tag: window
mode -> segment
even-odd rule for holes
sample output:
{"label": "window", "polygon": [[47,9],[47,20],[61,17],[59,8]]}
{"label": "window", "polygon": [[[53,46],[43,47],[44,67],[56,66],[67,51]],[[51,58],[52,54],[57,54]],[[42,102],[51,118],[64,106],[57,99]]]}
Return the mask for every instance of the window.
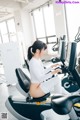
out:
{"label": "window", "polygon": [[8,33],[7,29],[6,22],[2,22],[1,24],[0,22],[0,28],[2,37],[3,43],[5,43],[9,42]]}
{"label": "window", "polygon": [[74,40],[76,35],[78,31],[78,27],[80,26],[80,17],[79,13],[80,9],[80,4],[66,4],[66,16],[67,20],[68,32],[68,36],[70,41],[73,41]]}
{"label": "window", "polygon": [[36,39],[37,41],[38,39],[48,44],[54,44],[56,41],[55,29],[54,20],[53,5],[54,4],[47,4],[47,5],[40,7],[42,8],[37,9],[30,13],[33,13],[31,14],[33,18],[33,23]]}
{"label": "window", "polygon": [[45,35],[44,25],[43,18],[42,9],[34,11],[33,15],[34,13],[34,17],[36,30],[37,38],[44,37]]}
{"label": "window", "polygon": [[[79,15],[80,8],[80,4],[69,4],[71,5],[67,4],[69,5],[66,4],[66,16],[67,20],[68,32],[68,36],[70,41],[74,41],[75,39],[75,37],[79,31],[79,34],[80,34],[80,29],[78,32],[78,30],[80,26],[80,13]],[[80,53],[80,42],[78,42],[77,47],[77,55],[79,55]],[[80,35],[79,35],[79,39],[80,39]]]}
{"label": "window", "polygon": [[4,21],[0,23],[0,44],[3,43],[7,43],[13,41],[15,42],[17,39],[16,35],[15,22],[13,18],[10,19],[5,21]]}
{"label": "window", "polygon": [[0,38],[0,45],[2,43],[1,39],[1,35]]}
{"label": "window", "polygon": [[0,32],[0,44],[2,44],[2,42],[1,31]]}
{"label": "window", "polygon": [[54,16],[53,11],[53,5],[51,4],[48,6],[46,6],[43,8],[45,21],[46,32],[47,36],[50,36],[55,34],[55,28],[54,25],[55,27],[54,23],[54,19],[53,14]]}
{"label": "window", "polygon": [[7,21],[8,28],[10,37],[10,41],[14,41],[15,42],[17,38],[16,39],[16,34],[15,23],[14,19],[11,19]]}

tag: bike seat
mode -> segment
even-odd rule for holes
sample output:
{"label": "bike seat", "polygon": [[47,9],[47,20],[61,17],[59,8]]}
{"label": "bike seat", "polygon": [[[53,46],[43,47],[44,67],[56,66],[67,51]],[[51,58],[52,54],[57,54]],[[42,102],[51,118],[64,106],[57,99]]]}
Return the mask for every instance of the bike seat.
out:
{"label": "bike seat", "polygon": [[[22,90],[27,94],[28,94],[26,100],[28,102],[38,102],[45,101],[50,95],[50,93],[48,93],[41,97],[37,98],[32,98],[29,94],[29,93],[31,82],[30,78],[19,68],[18,68],[15,70],[18,81],[18,83]],[[20,92],[21,92],[21,91],[20,90]]]}
{"label": "bike seat", "polygon": [[63,115],[68,114],[71,110],[74,104],[78,102],[80,100],[80,96],[78,95],[74,95],[72,96],[62,96],[57,98],[53,97],[52,97],[51,101],[52,109],[57,113],[61,115]]}
{"label": "bike seat", "polygon": [[45,94],[44,96],[36,98],[31,99],[30,102],[38,102],[45,101],[50,95],[50,93]]}

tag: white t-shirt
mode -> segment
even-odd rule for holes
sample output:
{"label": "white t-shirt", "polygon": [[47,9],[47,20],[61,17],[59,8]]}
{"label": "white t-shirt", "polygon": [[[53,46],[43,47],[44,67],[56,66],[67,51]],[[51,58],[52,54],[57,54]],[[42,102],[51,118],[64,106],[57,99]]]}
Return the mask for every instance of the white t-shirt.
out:
{"label": "white t-shirt", "polygon": [[46,69],[45,70],[42,62],[40,59],[37,59],[33,57],[32,58],[29,62],[29,66],[31,78],[31,82],[34,83],[40,83],[49,79],[52,77],[52,73],[50,71],[53,69],[50,67]]}

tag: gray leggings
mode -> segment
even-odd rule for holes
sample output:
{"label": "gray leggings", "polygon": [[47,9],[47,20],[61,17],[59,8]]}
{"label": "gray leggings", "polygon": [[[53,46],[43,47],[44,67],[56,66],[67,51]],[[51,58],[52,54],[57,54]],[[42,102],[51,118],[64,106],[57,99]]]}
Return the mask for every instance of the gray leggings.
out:
{"label": "gray leggings", "polygon": [[57,76],[52,78],[47,81],[41,83],[40,86],[40,87],[45,94],[50,92],[54,92],[56,94],[70,94],[62,87],[61,83],[61,79]]}
{"label": "gray leggings", "polygon": [[61,94],[62,93],[61,80],[57,75],[56,77],[54,77],[48,80],[49,81],[42,82],[40,86],[42,90],[45,94],[53,91],[56,93],[60,93]]}

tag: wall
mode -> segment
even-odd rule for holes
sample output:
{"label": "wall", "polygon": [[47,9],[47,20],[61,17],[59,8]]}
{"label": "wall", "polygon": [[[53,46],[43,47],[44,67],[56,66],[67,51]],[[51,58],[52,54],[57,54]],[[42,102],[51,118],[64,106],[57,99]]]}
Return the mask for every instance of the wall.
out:
{"label": "wall", "polygon": [[32,24],[30,16],[30,13],[28,11],[22,10],[21,9],[21,14],[22,26],[23,30],[24,40],[26,42],[22,43],[25,44],[25,51],[26,49],[25,54],[25,58],[27,55],[27,50],[30,45],[31,45],[34,40],[34,37],[32,28]]}
{"label": "wall", "polygon": [[56,0],[53,0],[53,4],[54,16],[55,24],[56,36],[59,37],[63,35],[66,35],[67,34],[66,31],[65,16],[64,9],[64,4],[58,4],[57,5]]}
{"label": "wall", "polygon": [[31,45],[33,37],[33,36],[32,32],[33,34],[32,29],[30,18],[30,16],[28,12],[27,12],[23,9],[20,10],[16,11],[15,10],[14,15],[15,19],[16,27],[18,38],[19,43],[20,47],[20,50],[22,57],[23,62],[25,57],[26,60],[27,58],[27,48]]}

